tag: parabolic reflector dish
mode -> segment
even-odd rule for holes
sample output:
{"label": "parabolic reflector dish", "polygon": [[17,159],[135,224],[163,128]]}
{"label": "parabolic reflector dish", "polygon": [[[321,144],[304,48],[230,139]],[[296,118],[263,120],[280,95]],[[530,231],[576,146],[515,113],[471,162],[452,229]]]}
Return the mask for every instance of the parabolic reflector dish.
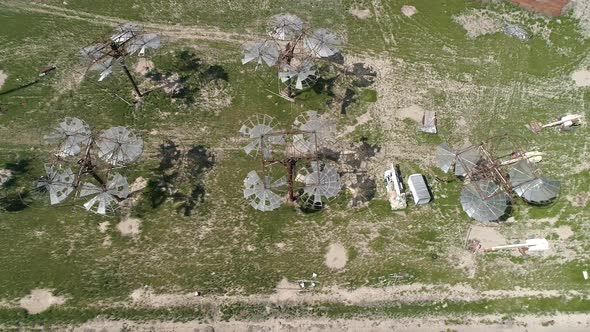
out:
{"label": "parabolic reflector dish", "polygon": [[46,176],[36,182],[36,188],[46,190],[50,196],[50,202],[52,205],[57,204],[66,199],[69,194],[73,191],[74,175],[71,169],[69,168],[62,170],[58,170],[55,166],[45,165]]}
{"label": "parabolic reflector dish", "polygon": [[294,15],[290,14],[279,14],[273,16],[270,18],[268,34],[273,38],[280,40],[287,40],[292,39],[303,29],[304,25],[303,21],[298,17]]}
{"label": "parabolic reflector dish", "polygon": [[316,162],[312,162],[309,168],[303,168],[299,174],[297,180],[304,183],[304,195],[310,199],[315,204],[321,203],[323,198],[332,198],[337,196],[341,188],[340,176],[334,168],[327,166],[322,167],[320,163]]}
{"label": "parabolic reflector dish", "polygon": [[311,34],[305,37],[304,42],[305,47],[307,48],[314,57],[323,58],[332,56],[340,51],[341,42],[339,38],[334,34],[326,29],[322,28],[320,29],[314,30]]}
{"label": "parabolic reflector dish", "polygon": [[287,64],[282,67],[279,72],[279,78],[282,82],[292,86],[298,90],[302,90],[312,85],[312,84],[316,77],[316,72],[314,68],[314,64],[310,61],[305,61],[299,66],[292,66]]}
{"label": "parabolic reflector dish", "polygon": [[245,198],[249,201],[251,206],[256,209],[262,211],[271,211],[277,208],[282,204],[283,200],[280,196],[273,191],[278,188],[286,185],[286,178],[283,177],[273,182],[269,176],[265,176],[264,180],[260,178],[256,171],[251,171],[244,180],[244,188],[243,193]]}
{"label": "parabolic reflector dish", "polygon": [[511,184],[515,193],[527,202],[534,204],[545,204],[550,202],[556,198],[560,190],[560,181],[535,176],[534,167],[530,162],[523,160],[513,166],[509,172]]}
{"label": "parabolic reflector dish", "polygon": [[448,144],[449,143],[445,142],[437,146],[435,154],[436,154],[436,158],[437,166],[445,173],[449,171],[455,163],[456,154]]}
{"label": "parabolic reflector dish", "polygon": [[243,49],[244,57],[242,60],[242,64],[246,64],[256,59],[258,66],[264,62],[268,67],[272,66],[276,64],[279,58],[279,48],[277,44],[271,41],[265,41],[261,42],[252,42],[245,45]]}
{"label": "parabolic reflector dish", "polygon": [[491,181],[486,179],[484,179],[467,184],[463,189],[461,193],[461,202],[463,209],[469,217],[481,222],[489,222],[499,220],[507,211],[509,204],[510,197],[498,185]]}
{"label": "parabolic reflector dish", "polygon": [[52,133],[44,136],[44,141],[48,144],[59,144],[59,150],[57,155],[62,157],[73,156],[79,154],[82,146],[84,146],[89,143],[91,132],[89,127],[82,119],[66,117],[62,122],[61,121]]}
{"label": "parabolic reflector dish", "polygon": [[114,174],[104,187],[100,187],[88,182],[83,184],[80,193],[80,197],[95,195],[95,196],[83,205],[89,211],[93,211],[99,214],[106,214],[108,208],[119,199],[125,199],[129,194],[128,184],[127,179],[118,173],[114,173]]}
{"label": "parabolic reflector dish", "polygon": [[124,127],[113,127],[101,133],[96,142],[98,149],[98,157],[107,162],[113,165],[119,165],[126,164],[135,160],[141,155],[143,147],[143,140]]}

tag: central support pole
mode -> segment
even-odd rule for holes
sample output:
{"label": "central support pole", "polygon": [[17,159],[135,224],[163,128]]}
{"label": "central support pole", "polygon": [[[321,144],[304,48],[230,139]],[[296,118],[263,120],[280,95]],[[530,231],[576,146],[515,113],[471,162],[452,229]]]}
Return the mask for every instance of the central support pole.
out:
{"label": "central support pole", "polygon": [[294,169],[297,161],[294,159],[288,159],[286,163],[287,170],[288,174],[288,190],[289,200],[291,201],[295,201],[294,188],[294,181],[293,176],[294,178]]}
{"label": "central support pole", "polygon": [[127,76],[131,82],[135,91],[136,95],[141,98],[142,96],[142,94],[139,89],[128,68],[125,63],[122,63],[122,66]]}

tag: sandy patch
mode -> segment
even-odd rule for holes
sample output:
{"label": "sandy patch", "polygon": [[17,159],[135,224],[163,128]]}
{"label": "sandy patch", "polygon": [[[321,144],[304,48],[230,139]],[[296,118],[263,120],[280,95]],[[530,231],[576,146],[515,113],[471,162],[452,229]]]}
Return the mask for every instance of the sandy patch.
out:
{"label": "sandy patch", "polygon": [[336,243],[332,243],[328,248],[325,258],[325,263],[329,268],[338,270],[344,268],[348,260],[347,252],[343,245]]}
{"label": "sandy patch", "polygon": [[579,24],[582,33],[586,38],[590,37],[590,1],[586,0],[572,0],[564,9],[564,11],[572,10],[572,16],[578,20],[579,20]]}
{"label": "sandy patch", "polygon": [[372,15],[370,10],[366,9],[351,9],[349,12],[351,15],[357,18],[362,19],[366,19],[371,17]]}
{"label": "sandy patch", "polygon": [[51,290],[47,289],[35,289],[30,292],[32,293],[20,299],[19,303],[21,308],[25,309],[30,314],[35,314],[40,313],[46,310],[53,305],[60,305],[65,303],[65,298],[56,296],[53,295]]}
{"label": "sandy patch", "polygon": [[588,70],[580,70],[573,73],[572,73],[571,77],[575,82],[576,86],[581,87],[586,87],[590,86],[590,71]]}
{"label": "sandy patch", "polygon": [[476,260],[475,255],[464,248],[455,247],[449,250],[449,255],[447,256],[450,263],[459,268],[464,270],[467,274],[467,278],[474,278],[476,271]]}
{"label": "sandy patch", "polygon": [[109,224],[109,222],[107,221],[105,221],[98,224],[98,228],[100,233],[105,233],[107,231]]}
{"label": "sandy patch", "polygon": [[496,246],[509,244],[506,239],[497,229],[497,227],[487,226],[473,225],[469,234],[469,239],[475,239],[480,240],[483,247],[486,248]]}
{"label": "sandy patch", "polygon": [[135,181],[130,185],[129,186],[129,190],[131,194],[135,193],[142,190],[146,187],[148,183],[147,179],[146,179],[142,177],[139,177],[135,179]]}
{"label": "sandy patch", "polygon": [[453,17],[456,23],[460,24],[466,31],[468,38],[474,39],[478,37],[483,35],[496,33],[502,30],[503,25],[502,21],[497,18],[488,16],[487,17],[486,12],[476,11],[471,12]]}
{"label": "sandy patch", "polygon": [[128,218],[123,219],[120,223],[117,224],[117,229],[121,234],[122,236],[135,237],[139,235],[140,231],[140,226],[142,222],[141,219],[128,217]]}
{"label": "sandy patch", "polygon": [[571,228],[570,226],[563,226],[556,228],[553,230],[559,237],[562,240],[568,239],[574,235],[574,233]]}
{"label": "sandy patch", "polygon": [[561,314],[557,313],[550,315],[526,315],[509,318],[501,315],[465,316],[448,316],[426,315],[415,318],[393,318],[381,319],[359,318],[355,319],[303,318],[285,319],[273,318],[257,321],[193,321],[183,322],[161,321],[147,321],[107,320],[100,318],[89,321],[79,326],[72,327],[71,331],[76,332],[96,331],[111,332],[117,332],[126,330],[135,331],[175,331],[179,332],[198,331],[233,331],[237,332],[256,331],[296,331],[319,332],[360,331],[382,332],[399,331],[425,332],[438,331],[475,332],[485,332],[508,331],[516,332],[535,331],[567,331],[576,332],[587,331],[590,327],[590,317],[586,314]]}
{"label": "sandy patch", "polygon": [[590,201],[590,193],[588,192],[582,192],[572,196],[568,196],[567,198],[574,207],[583,207],[587,206]]}
{"label": "sandy patch", "polygon": [[134,68],[134,71],[142,75],[145,75],[154,68],[154,63],[150,60],[146,58],[140,57],[136,64]]}
{"label": "sandy patch", "polygon": [[424,113],[424,109],[417,105],[411,105],[411,106],[404,108],[399,111],[398,116],[404,119],[410,119],[418,123],[421,123]]}
{"label": "sandy patch", "polygon": [[3,85],[8,76],[1,70],[0,71],[0,87],[1,89]]}
{"label": "sandy patch", "polygon": [[417,13],[417,9],[413,6],[408,5],[404,5],[401,9],[402,14],[408,17],[410,17],[416,14]]}

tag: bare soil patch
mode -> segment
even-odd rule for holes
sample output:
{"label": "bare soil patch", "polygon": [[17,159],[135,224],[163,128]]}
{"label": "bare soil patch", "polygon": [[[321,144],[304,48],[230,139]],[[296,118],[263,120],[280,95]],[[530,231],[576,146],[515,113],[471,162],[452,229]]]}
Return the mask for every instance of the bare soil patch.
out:
{"label": "bare soil patch", "polygon": [[568,196],[568,198],[567,198],[574,207],[585,207],[590,201],[590,193],[588,192],[581,192],[572,197]]}
{"label": "bare soil patch", "polygon": [[552,16],[559,16],[563,13],[563,9],[571,0],[512,0],[510,1],[526,9],[532,10],[540,13]]}
{"label": "bare soil patch", "polygon": [[7,79],[8,75],[6,74],[1,70],[0,71],[0,89],[2,88],[3,84],[4,84],[6,79]]}
{"label": "bare soil patch", "polygon": [[329,268],[337,270],[344,268],[348,260],[347,252],[343,245],[339,243],[332,243],[328,248],[325,258],[325,263]]}
{"label": "bare soil patch", "polygon": [[575,82],[576,86],[581,87],[586,87],[590,86],[590,71],[588,70],[580,70],[573,73],[572,73],[571,77]]}
{"label": "bare soil patch", "polygon": [[571,228],[570,226],[560,226],[562,227],[555,228],[553,231],[559,236],[560,240],[563,240],[568,239],[574,235],[574,233]]}
{"label": "bare soil patch", "polygon": [[123,236],[133,237],[137,237],[139,235],[140,231],[140,226],[142,222],[141,219],[128,217],[128,218],[123,219],[118,225],[117,223],[117,229],[121,234]]}
{"label": "bare soil patch", "polygon": [[508,244],[506,239],[497,229],[497,227],[487,226],[473,225],[469,237],[471,239],[476,239],[480,240],[482,245],[487,248],[490,247]]}
{"label": "bare soil patch", "polygon": [[416,14],[417,13],[417,9],[413,6],[409,5],[404,5],[401,9],[402,14],[408,17],[410,17]]}
{"label": "bare soil patch", "polygon": [[480,36],[488,34],[492,34],[501,31],[503,26],[502,21],[496,18],[486,15],[486,12],[478,11],[471,12],[459,15],[452,18],[465,29],[468,37],[474,39]]}
{"label": "bare soil patch", "polygon": [[405,119],[405,118],[410,119],[418,123],[421,123],[423,118],[424,110],[420,106],[416,105],[411,105],[411,106],[404,108],[399,111],[398,116]]}
{"label": "bare soil patch", "polygon": [[587,331],[590,327],[590,317],[585,314],[554,314],[549,316],[530,315],[504,319],[499,315],[472,316],[464,317],[427,316],[416,318],[376,319],[340,319],[318,318],[279,319],[275,318],[259,321],[225,321],[205,322],[201,321],[175,322],[148,321],[138,322],[133,321],[96,319],[75,327],[71,327],[71,331],[78,332],[94,331],[115,332],[126,330],[139,332],[140,331],[231,331],[239,332],[254,331],[298,331],[321,332],[360,331],[385,332],[394,331],[430,332],[435,331],[477,332],[508,331],[518,332],[533,331],[569,331],[576,332]]}
{"label": "bare soil patch", "polygon": [[352,16],[353,16],[360,19],[366,19],[371,17],[372,15],[371,11],[368,9],[352,9],[349,11]]}
{"label": "bare soil patch", "polygon": [[51,290],[47,289],[35,289],[30,292],[32,293],[20,299],[19,303],[21,308],[25,309],[30,314],[35,314],[40,313],[46,310],[53,305],[60,305],[65,303],[65,298],[56,296],[53,295]]}
{"label": "bare soil patch", "polygon": [[154,63],[150,60],[146,58],[140,57],[136,64],[134,68],[134,71],[140,74],[145,76],[148,72],[154,68]]}

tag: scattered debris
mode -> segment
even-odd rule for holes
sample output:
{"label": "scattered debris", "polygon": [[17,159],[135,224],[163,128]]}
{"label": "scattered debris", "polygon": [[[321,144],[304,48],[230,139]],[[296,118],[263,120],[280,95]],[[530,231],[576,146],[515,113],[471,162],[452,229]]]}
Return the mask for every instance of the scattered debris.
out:
{"label": "scattered debris", "polygon": [[583,271],[582,272],[584,280],[588,280],[589,276],[588,277],[588,272],[585,270]]}
{"label": "scattered debris", "polygon": [[413,198],[416,205],[423,205],[428,203],[432,200],[432,196],[428,187],[425,179],[422,174],[413,174],[408,177],[407,183],[412,194]]}
{"label": "scattered debris", "polygon": [[515,37],[521,41],[525,41],[529,39],[529,35],[526,30],[522,27],[518,25],[512,24],[508,24],[504,26],[503,31],[506,35]]}
{"label": "scattered debris", "polygon": [[527,160],[531,162],[537,163],[541,161],[542,161],[542,157],[544,154],[543,152],[535,151],[529,151],[531,152],[526,152],[522,155],[518,154],[512,154],[509,159],[501,161],[501,165],[505,166],[508,165],[514,164],[524,160]]}
{"label": "scattered debris", "polygon": [[388,198],[392,210],[399,210],[407,208],[406,195],[401,178],[401,175],[399,169],[399,165],[392,165],[390,170],[385,170],[384,177]]}
{"label": "scattered debris", "polygon": [[525,253],[528,251],[534,252],[535,251],[545,251],[549,249],[549,242],[545,239],[526,239],[525,243],[515,244],[509,245],[495,246],[488,248],[484,248],[483,251],[486,252],[501,250],[508,249],[517,249],[521,250],[522,249],[521,253]]}
{"label": "scattered debris", "polygon": [[553,122],[543,125],[538,122],[533,122],[530,124],[530,128],[533,132],[538,133],[544,128],[560,126],[562,130],[566,130],[571,127],[581,125],[582,115],[576,114],[569,114],[560,118]]}
{"label": "scattered debris", "polygon": [[434,111],[425,111],[422,120],[422,128],[421,126],[420,130],[427,133],[437,134],[437,123],[436,112]]}

